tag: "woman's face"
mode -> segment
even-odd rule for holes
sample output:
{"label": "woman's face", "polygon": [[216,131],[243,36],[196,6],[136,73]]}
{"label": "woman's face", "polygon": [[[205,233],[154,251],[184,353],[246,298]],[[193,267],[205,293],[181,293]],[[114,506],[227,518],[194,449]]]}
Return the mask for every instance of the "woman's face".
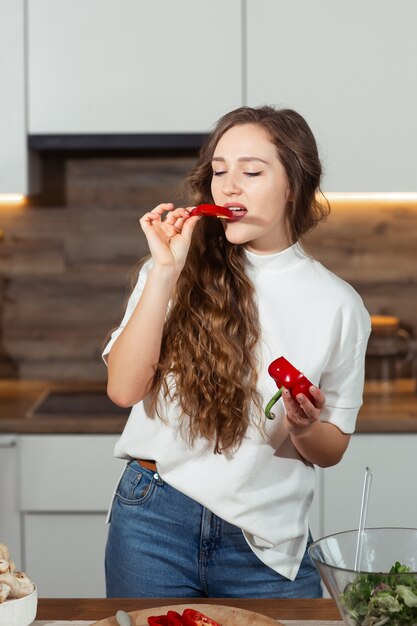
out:
{"label": "woman's face", "polygon": [[284,168],[279,159],[276,147],[271,141],[266,130],[256,124],[241,124],[233,127],[223,134],[215,149],[212,162],[213,174],[211,185],[213,200],[218,205],[232,207],[237,206],[246,210],[238,221],[232,222],[222,220],[228,241],[235,244],[244,244],[249,251],[260,254],[267,254],[280,251],[292,244],[286,222],[286,208],[290,195],[290,188]]}

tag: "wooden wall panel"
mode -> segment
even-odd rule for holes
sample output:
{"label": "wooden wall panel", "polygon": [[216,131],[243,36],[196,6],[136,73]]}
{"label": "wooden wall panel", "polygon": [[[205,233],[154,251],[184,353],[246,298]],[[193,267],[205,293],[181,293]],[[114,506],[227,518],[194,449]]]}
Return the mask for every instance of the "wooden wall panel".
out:
{"label": "wooden wall panel", "polygon": [[[6,235],[0,243],[0,376],[33,379],[104,381],[106,373],[100,350],[107,334],[119,321],[129,289],[130,280],[138,260],[148,252],[138,221],[142,214],[162,201],[179,201],[179,184],[194,161],[194,155],[164,155],[157,156],[44,156],[44,193],[30,207],[0,207],[0,225]],[[417,334],[417,206],[366,206],[356,203],[350,206],[334,205],[330,218],[305,238],[305,244],[328,268],[347,280],[359,291],[371,313],[395,314]]]}
{"label": "wooden wall panel", "polygon": [[328,220],[321,225],[306,238],[306,242],[318,258],[330,269],[352,284],[362,296],[364,302],[371,314],[385,314],[398,316],[403,326],[410,330],[417,336],[417,205],[399,206],[358,206],[356,202],[350,206],[335,206]]}

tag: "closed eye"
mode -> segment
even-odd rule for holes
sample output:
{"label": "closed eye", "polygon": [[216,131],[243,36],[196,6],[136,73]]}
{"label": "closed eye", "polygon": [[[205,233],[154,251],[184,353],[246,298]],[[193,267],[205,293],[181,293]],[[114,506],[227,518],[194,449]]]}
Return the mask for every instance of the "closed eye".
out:
{"label": "closed eye", "polygon": [[[257,171],[259,172],[244,172],[244,175],[250,177],[254,177],[258,176],[262,174],[262,171]],[[221,176],[227,173],[226,171],[213,171],[213,176]]]}

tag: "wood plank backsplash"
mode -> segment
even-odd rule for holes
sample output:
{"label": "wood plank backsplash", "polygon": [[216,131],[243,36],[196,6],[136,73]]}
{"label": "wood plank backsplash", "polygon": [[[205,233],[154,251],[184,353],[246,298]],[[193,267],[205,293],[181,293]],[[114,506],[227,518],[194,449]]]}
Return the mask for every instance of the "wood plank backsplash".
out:
{"label": "wood plank backsplash", "polygon": [[[119,321],[129,289],[129,283],[137,262],[148,250],[138,220],[143,213],[163,201],[180,201],[179,185],[196,158],[193,154],[127,156],[51,155],[43,157],[44,192],[37,200],[24,207],[0,206],[0,225],[5,235],[0,244],[0,376],[13,378],[88,381],[105,381],[105,367],[101,360],[101,349],[107,334]],[[334,205],[331,216],[305,239],[305,244],[326,266],[351,283],[361,294],[370,313],[397,314],[403,323],[417,334],[417,206],[399,206],[394,203],[380,207],[360,205]]]}

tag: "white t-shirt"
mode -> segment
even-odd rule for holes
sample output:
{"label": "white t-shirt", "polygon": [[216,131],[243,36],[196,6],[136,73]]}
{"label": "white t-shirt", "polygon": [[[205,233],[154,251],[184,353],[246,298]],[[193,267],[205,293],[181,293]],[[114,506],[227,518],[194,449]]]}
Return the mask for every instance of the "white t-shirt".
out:
{"label": "white t-shirt", "polygon": [[[197,501],[223,519],[241,528],[250,547],[264,563],[291,580],[296,577],[306,546],[308,531],[308,514],[313,496],[315,479],[313,466],[300,457],[283,425],[284,407],[281,399],[274,407],[275,421],[266,420],[267,438],[254,426],[250,426],[236,454],[214,454],[206,440],[198,441],[193,448],[189,447],[177,429],[179,408],[175,403],[165,404],[168,424],[148,415],[146,399],[133,407],[124,430],[115,447],[115,457],[127,459],[134,458],[155,459],[160,477],[175,488]],[[370,331],[370,318],[359,295],[352,287],[305,253],[298,242],[281,252],[269,255],[258,255],[246,251],[248,275],[255,285],[261,326],[260,367],[259,389],[265,405],[278,389],[267,371],[268,364],[283,355],[314,384],[322,389],[326,397],[326,404],[320,419],[332,423],[345,433],[353,433],[358,411],[362,403],[365,351]],[[137,284],[131,295],[120,327],[114,331],[103,355],[107,354],[129,319],[140,297],[152,262],[147,260],[140,273]]]}

